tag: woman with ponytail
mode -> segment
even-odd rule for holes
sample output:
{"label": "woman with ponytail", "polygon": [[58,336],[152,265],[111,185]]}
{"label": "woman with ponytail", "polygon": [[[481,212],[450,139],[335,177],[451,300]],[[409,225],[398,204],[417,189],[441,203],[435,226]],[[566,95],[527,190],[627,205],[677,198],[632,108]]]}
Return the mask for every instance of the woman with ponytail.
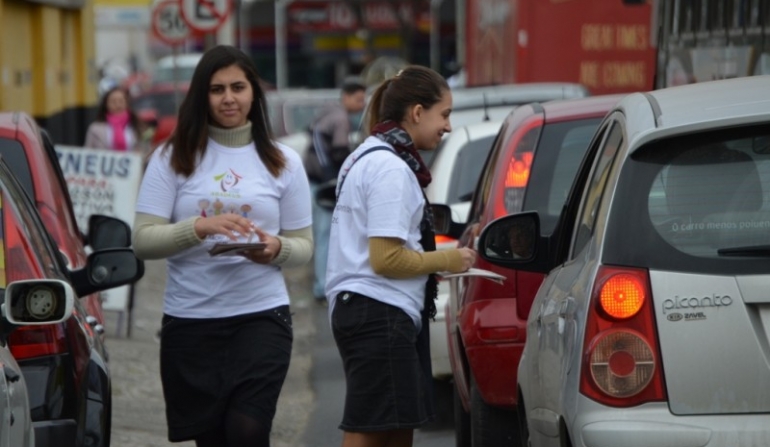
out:
{"label": "woman with ponytail", "polygon": [[435,273],[441,271],[463,272],[473,264],[477,253],[468,248],[435,251],[432,213],[422,190],[431,182],[431,174],[417,151],[435,149],[445,133],[451,131],[452,95],[444,78],[428,67],[409,66],[381,84],[371,98],[366,121],[370,135],[345,161],[338,176],[337,203],[333,217],[329,250],[326,293],[333,334],[341,355],[346,376],[346,397],[341,428],[344,432],[342,447],[410,447],[413,441],[413,430],[429,422],[434,417],[430,363],[428,319],[435,315],[436,282]]}

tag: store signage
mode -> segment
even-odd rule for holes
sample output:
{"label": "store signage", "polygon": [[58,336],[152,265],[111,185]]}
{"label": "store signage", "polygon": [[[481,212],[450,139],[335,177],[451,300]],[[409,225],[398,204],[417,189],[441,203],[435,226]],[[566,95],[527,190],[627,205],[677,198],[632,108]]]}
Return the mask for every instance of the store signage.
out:
{"label": "store signage", "polygon": [[413,24],[418,27],[429,22],[429,10],[427,6],[421,10],[415,11],[410,2],[403,2],[395,4],[388,2],[362,2],[361,7],[365,24],[359,24],[355,12],[344,2],[331,1],[327,2],[298,1],[289,5],[288,12],[289,29],[293,32],[318,32],[341,31],[354,31],[364,26],[368,29],[384,31],[398,30],[400,26],[400,18],[403,22]]}

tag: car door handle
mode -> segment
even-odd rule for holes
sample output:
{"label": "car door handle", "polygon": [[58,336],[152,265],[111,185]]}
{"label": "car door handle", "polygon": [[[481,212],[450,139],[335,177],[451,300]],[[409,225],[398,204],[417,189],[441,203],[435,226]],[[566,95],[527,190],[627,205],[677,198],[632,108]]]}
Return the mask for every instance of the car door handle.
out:
{"label": "car door handle", "polygon": [[4,375],[7,381],[13,383],[13,382],[17,382],[21,377],[20,373],[16,371],[12,368],[7,365],[3,365],[2,367],[3,369]]}

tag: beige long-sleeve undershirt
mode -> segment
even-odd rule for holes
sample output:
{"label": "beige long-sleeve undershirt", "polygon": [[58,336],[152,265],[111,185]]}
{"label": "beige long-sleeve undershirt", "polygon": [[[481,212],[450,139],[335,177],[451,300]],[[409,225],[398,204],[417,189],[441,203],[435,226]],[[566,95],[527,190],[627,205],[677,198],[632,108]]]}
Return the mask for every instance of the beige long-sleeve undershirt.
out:
{"label": "beige long-sleeve undershirt", "polygon": [[[194,229],[194,222],[201,217],[196,216],[172,224],[166,218],[144,213],[136,213],[132,238],[134,252],[139,259],[161,259],[166,258],[201,243],[202,239],[197,236]],[[281,242],[281,249],[278,255],[269,263],[285,267],[294,267],[302,265],[308,262],[312,256],[313,249],[312,226],[300,229],[287,231],[283,229],[277,237]]]}
{"label": "beige long-sleeve undershirt", "polygon": [[420,252],[406,248],[403,241],[397,238],[371,237],[369,241],[370,263],[375,274],[397,279],[404,279],[441,271],[462,272],[464,268],[461,255],[457,249],[426,252]]}

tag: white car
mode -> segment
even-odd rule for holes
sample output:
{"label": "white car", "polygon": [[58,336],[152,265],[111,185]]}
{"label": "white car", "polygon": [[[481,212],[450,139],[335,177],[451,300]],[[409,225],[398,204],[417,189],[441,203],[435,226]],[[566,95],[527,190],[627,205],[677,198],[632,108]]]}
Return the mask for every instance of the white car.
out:
{"label": "white car", "polygon": [[[452,210],[452,221],[464,224],[467,218],[472,195],[485,161],[503,121],[488,121],[460,127],[454,127],[453,131],[446,135],[432,156],[430,166],[432,182],[424,191],[430,203],[443,204],[448,205]],[[453,377],[449,359],[444,313],[445,306],[449,296],[449,281],[440,281],[437,303],[437,314],[434,321],[430,322],[431,355],[433,378],[439,380],[448,380]],[[437,250],[457,247],[457,240],[444,236],[436,236]]]}
{"label": "white car", "polygon": [[592,141],[554,233],[548,237],[540,234],[541,215],[533,211],[505,216],[489,224],[479,238],[479,254],[488,261],[519,270],[547,273],[529,313],[524,351],[518,370],[518,412],[522,437],[519,445],[535,447],[582,446],[600,447],[635,446],[770,446],[770,265],[770,76],[756,76],[693,84],[626,96],[605,117]]}
{"label": "white car", "polygon": [[[496,86],[457,88],[452,90],[453,110],[449,120],[454,128],[487,121],[501,121],[517,106],[533,102],[584,97],[589,96],[589,92],[583,85],[571,83],[523,83]],[[270,118],[277,140],[293,149],[302,156],[310,143],[309,135],[306,130],[313,118],[325,101],[335,100],[339,98],[339,90],[326,89],[314,90],[301,90],[267,92],[267,98],[270,105]],[[351,144],[355,145],[363,139],[357,129],[351,134]],[[430,164],[431,152],[422,154],[426,162]],[[283,112],[278,111],[283,103]]]}

